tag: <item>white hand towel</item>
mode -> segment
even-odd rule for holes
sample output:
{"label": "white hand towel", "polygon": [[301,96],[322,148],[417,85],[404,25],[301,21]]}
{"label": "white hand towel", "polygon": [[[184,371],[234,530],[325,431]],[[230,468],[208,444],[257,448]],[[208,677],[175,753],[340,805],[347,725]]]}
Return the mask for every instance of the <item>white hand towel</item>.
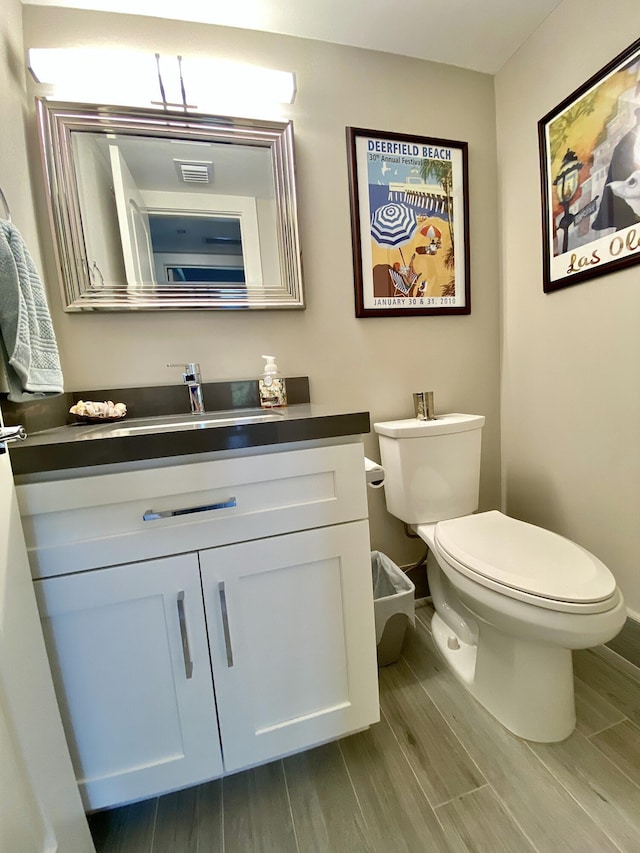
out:
{"label": "white hand towel", "polygon": [[57,344],[44,288],[24,241],[17,228],[10,221],[0,220],[0,334],[2,338],[2,347],[9,388],[9,400],[19,402],[49,394],[63,393],[63,380]]}

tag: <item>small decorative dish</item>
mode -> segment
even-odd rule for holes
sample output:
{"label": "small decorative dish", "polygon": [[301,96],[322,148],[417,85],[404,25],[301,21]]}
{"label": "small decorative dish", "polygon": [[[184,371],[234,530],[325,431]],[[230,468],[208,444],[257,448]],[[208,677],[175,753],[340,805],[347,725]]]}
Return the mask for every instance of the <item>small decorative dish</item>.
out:
{"label": "small decorative dish", "polygon": [[97,416],[95,417],[78,415],[74,415],[75,422],[79,424],[84,424],[88,425],[97,424],[101,424],[119,421],[125,418],[126,414],[114,417],[104,416]]}
{"label": "small decorative dish", "polygon": [[86,424],[97,424],[122,420],[127,415],[127,409],[124,403],[114,403],[110,401],[98,402],[81,400],[70,408],[69,412],[74,416],[76,422]]}

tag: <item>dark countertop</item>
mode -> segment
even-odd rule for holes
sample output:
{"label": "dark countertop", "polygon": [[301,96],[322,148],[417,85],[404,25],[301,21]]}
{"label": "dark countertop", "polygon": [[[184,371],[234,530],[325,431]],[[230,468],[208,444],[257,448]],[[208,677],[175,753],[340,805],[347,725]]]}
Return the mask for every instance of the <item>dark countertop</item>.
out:
{"label": "dark countertop", "polygon": [[[242,409],[231,413],[209,412],[202,416],[176,415],[168,417],[125,419],[111,425],[66,425],[31,434],[27,440],[9,445],[13,474],[18,476],[63,470],[221,451],[364,434],[370,431],[369,412],[338,412],[328,407],[306,403],[275,410],[274,419],[264,421],[248,419],[244,422],[229,423],[230,414],[241,417]],[[214,419],[209,425],[200,422],[206,418]],[[176,429],[177,422],[189,424]],[[123,434],[130,429],[132,434]]]}

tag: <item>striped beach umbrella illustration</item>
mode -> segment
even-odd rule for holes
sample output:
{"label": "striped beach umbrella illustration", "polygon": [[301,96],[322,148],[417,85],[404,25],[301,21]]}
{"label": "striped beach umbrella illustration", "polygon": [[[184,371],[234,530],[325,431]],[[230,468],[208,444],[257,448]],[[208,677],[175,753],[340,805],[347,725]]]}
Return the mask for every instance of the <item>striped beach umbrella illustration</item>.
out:
{"label": "striped beach umbrella illustration", "polygon": [[398,246],[408,241],[413,235],[417,227],[417,219],[415,213],[409,206],[398,203],[389,203],[378,208],[374,213],[371,219],[371,235],[380,246]]}
{"label": "striped beach umbrella illustration", "polygon": [[442,236],[440,230],[431,224],[431,225],[426,226],[420,230],[421,234],[431,240],[440,241]]}

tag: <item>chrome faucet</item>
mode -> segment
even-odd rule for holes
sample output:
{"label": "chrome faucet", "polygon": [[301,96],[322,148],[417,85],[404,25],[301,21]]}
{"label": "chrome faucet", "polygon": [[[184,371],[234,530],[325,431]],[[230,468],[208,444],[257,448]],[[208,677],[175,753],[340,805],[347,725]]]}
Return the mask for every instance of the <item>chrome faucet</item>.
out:
{"label": "chrome faucet", "polygon": [[183,381],[188,387],[189,396],[192,414],[200,414],[205,412],[204,406],[200,372],[200,365],[196,363],[179,364],[171,363],[167,367],[183,367]]}

